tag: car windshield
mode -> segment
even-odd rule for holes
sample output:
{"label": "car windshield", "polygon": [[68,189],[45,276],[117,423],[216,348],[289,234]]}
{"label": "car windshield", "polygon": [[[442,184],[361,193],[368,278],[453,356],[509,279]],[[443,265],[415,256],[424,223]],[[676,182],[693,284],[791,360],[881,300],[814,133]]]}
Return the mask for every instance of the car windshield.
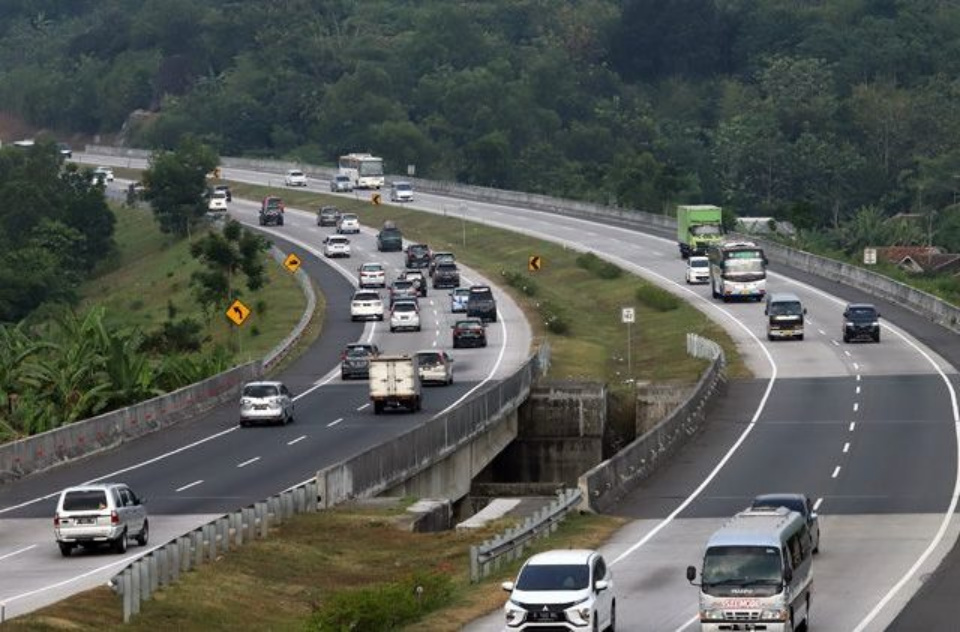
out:
{"label": "car windshield", "polygon": [[802,314],[802,307],[799,301],[777,301],[771,303],[769,307],[769,314],[773,316],[777,316],[798,315]]}
{"label": "car windshield", "polygon": [[363,264],[362,270],[366,272],[381,272],[384,270],[380,264]]}
{"label": "car windshield", "polygon": [[760,583],[781,583],[781,559],[779,549],[774,547],[760,546],[717,546],[708,549],[704,558],[703,573],[703,585],[724,584],[741,586]]}
{"label": "car windshield", "polygon": [[431,366],[435,365],[440,364],[442,359],[440,354],[435,352],[427,352],[423,353],[418,353],[418,359],[420,366]]}
{"label": "car windshield", "polygon": [[383,164],[381,160],[362,160],[357,171],[360,176],[381,176],[384,174],[383,169]]}
{"label": "car windshield", "polygon": [[276,198],[271,198],[266,200],[265,204],[267,208],[273,208],[278,207],[282,204],[280,199]]}
{"label": "car windshield", "polygon": [[290,170],[289,175],[294,176],[302,176],[304,175],[303,172],[299,171],[291,171]]}
{"label": "car windshield", "polygon": [[849,316],[851,319],[862,320],[876,320],[876,312],[874,308],[868,307],[853,307],[848,310]]}
{"label": "car windshield", "polygon": [[368,347],[356,346],[354,347],[348,347],[346,351],[346,355],[350,357],[366,357],[371,355],[371,351]]}
{"label": "car windshield", "polygon": [[336,215],[339,211],[335,208],[325,207],[321,209],[321,213],[325,215]]}
{"label": "car windshield", "polygon": [[762,259],[728,259],[724,261],[724,268],[727,273],[760,273],[764,272],[764,264]]}
{"label": "car windshield", "polygon": [[461,321],[456,324],[457,329],[482,329],[483,325],[476,321]]}
{"label": "car windshield", "polygon": [[412,245],[408,247],[408,252],[415,255],[420,256],[428,253],[428,247],[424,245]]}
{"label": "car windshield", "polygon": [[413,312],[417,309],[415,304],[411,302],[397,302],[394,307],[394,311],[401,312]]}
{"label": "car windshield", "polygon": [[279,394],[277,386],[265,384],[258,384],[245,386],[243,390],[243,397],[258,398],[263,398],[276,396]]}
{"label": "car windshield", "polygon": [[453,254],[449,253],[438,253],[434,255],[434,261],[438,263],[445,262],[452,262],[455,258]]}
{"label": "car windshield", "polygon": [[340,245],[345,245],[349,242],[346,238],[340,237],[331,237],[328,241],[329,244]]}
{"label": "car windshield", "polygon": [[408,280],[402,281],[396,281],[393,285],[394,290],[402,290],[409,289],[413,287],[413,282]]}
{"label": "car windshield", "polygon": [[442,272],[452,272],[457,270],[456,266],[451,263],[445,263],[441,264],[438,264],[436,270]]}
{"label": "car windshield", "polygon": [[342,175],[339,175],[335,176],[335,181],[340,182],[347,182],[350,180],[348,176]]}
{"label": "car windshield", "polygon": [[345,214],[340,217],[344,221],[355,221],[358,219],[356,215],[352,214]]}
{"label": "car windshield", "polygon": [[690,260],[689,263],[690,267],[697,268],[705,268],[709,266],[709,260],[705,259],[696,259],[694,260]]}
{"label": "car windshield", "polygon": [[493,298],[491,290],[488,287],[483,289],[470,289],[470,298],[482,300],[489,299]]}
{"label": "car windshield", "polygon": [[379,294],[372,292],[365,292],[363,293],[358,293],[355,295],[353,300],[358,301],[370,301],[379,300]]}
{"label": "car windshield", "polygon": [[78,490],[76,491],[68,491],[65,496],[63,502],[63,511],[85,511],[103,509],[107,508],[107,500],[105,490]]}
{"label": "car windshield", "polygon": [[410,191],[412,188],[410,184],[401,183],[394,186],[399,191]]}
{"label": "car windshield", "polygon": [[525,591],[538,591],[581,590],[587,587],[589,583],[589,567],[584,564],[528,564],[521,572],[517,580],[515,589]]}

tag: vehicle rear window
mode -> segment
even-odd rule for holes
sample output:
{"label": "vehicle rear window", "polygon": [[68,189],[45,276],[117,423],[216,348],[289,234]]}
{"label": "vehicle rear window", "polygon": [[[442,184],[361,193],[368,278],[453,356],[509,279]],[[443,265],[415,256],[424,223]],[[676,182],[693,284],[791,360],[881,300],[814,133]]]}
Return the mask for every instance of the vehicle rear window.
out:
{"label": "vehicle rear window", "polygon": [[354,300],[359,301],[373,301],[381,299],[378,293],[372,292],[366,292],[364,293],[358,293],[354,296]]}
{"label": "vehicle rear window", "polygon": [[430,366],[435,365],[441,363],[442,359],[439,353],[429,352],[431,353],[422,353],[418,354],[419,365]]}
{"label": "vehicle rear window", "polygon": [[363,347],[349,347],[346,352],[346,355],[350,357],[365,357],[371,355],[370,349]]}
{"label": "vehicle rear window", "polygon": [[395,289],[408,289],[413,287],[413,282],[408,280],[401,281],[397,281],[393,284]]}
{"label": "vehicle rear window", "polygon": [[278,388],[272,385],[251,385],[243,387],[243,397],[262,398],[276,396],[278,395]]}
{"label": "vehicle rear window", "polygon": [[394,307],[394,311],[407,312],[411,312],[417,309],[415,304],[411,302],[397,302]]}
{"label": "vehicle rear window", "polygon": [[63,502],[63,511],[85,511],[103,509],[107,508],[107,500],[105,490],[83,490],[81,491],[71,491],[66,493]]}
{"label": "vehicle rear window", "polygon": [[461,321],[456,324],[457,329],[481,329],[484,327],[481,323],[474,321]]}
{"label": "vehicle rear window", "polygon": [[851,308],[849,311],[851,317],[856,318],[875,318],[876,311],[874,308],[858,307],[856,308]]}

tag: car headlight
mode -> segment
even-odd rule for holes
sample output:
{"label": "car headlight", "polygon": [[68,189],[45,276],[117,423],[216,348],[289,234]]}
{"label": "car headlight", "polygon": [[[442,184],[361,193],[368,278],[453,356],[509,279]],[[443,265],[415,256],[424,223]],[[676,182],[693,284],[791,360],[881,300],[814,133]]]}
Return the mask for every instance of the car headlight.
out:
{"label": "car headlight", "polygon": [[566,614],[569,621],[575,625],[589,625],[592,615],[592,609],[589,601],[591,597],[585,597],[566,610]]}
{"label": "car headlight", "polygon": [[701,621],[718,621],[724,619],[724,614],[722,610],[718,609],[708,609],[706,610],[701,610],[700,615]]}
{"label": "car headlight", "polygon": [[851,321],[845,321],[844,324],[845,327],[853,327],[854,325],[855,324]]}
{"label": "car headlight", "polygon": [[789,617],[788,609],[780,608],[775,609],[766,609],[761,611],[761,619],[765,620],[782,621],[787,621]]}
{"label": "car headlight", "polygon": [[505,617],[507,625],[512,626],[520,625],[526,619],[526,610],[517,606],[514,602],[509,601],[505,610]]}
{"label": "car headlight", "polygon": [[871,327],[879,327],[879,321],[874,321],[870,323]]}
{"label": "car headlight", "polygon": [[241,400],[241,408],[246,409],[250,407],[252,403],[251,401],[245,398]]}

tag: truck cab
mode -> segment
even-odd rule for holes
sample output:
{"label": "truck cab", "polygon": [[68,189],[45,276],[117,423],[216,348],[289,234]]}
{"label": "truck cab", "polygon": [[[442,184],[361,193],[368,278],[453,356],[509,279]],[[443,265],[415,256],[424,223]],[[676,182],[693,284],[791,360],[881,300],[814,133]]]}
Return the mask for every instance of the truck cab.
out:
{"label": "truck cab", "polygon": [[768,340],[791,338],[803,340],[804,336],[804,318],[807,310],[802,305],[801,301],[796,295],[788,293],[772,293],[767,296],[765,311]]}

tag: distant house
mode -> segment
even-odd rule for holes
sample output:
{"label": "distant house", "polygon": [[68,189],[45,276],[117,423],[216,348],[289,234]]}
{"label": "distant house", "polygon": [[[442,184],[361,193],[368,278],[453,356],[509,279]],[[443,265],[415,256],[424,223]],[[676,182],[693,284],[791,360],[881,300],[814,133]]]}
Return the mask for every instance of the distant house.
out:
{"label": "distant house", "polygon": [[916,273],[938,273],[957,274],[960,270],[960,254],[950,253],[944,253],[941,248],[934,246],[892,246],[876,248],[878,259],[884,261],[895,264],[902,269]]}
{"label": "distant house", "polygon": [[737,231],[746,234],[760,235],[777,234],[791,236],[795,236],[797,231],[790,221],[780,220],[770,217],[741,217],[737,219]]}

